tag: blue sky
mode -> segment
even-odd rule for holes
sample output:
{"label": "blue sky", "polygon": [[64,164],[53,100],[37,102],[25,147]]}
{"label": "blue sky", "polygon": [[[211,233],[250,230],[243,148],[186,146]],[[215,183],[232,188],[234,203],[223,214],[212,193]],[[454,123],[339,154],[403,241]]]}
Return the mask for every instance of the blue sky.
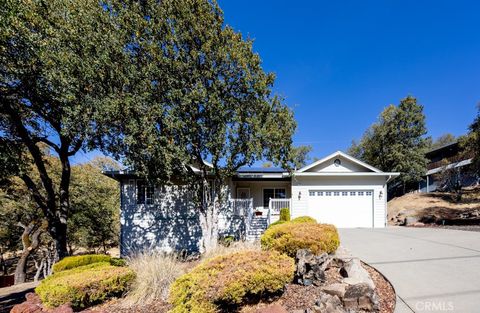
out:
{"label": "blue sky", "polygon": [[[312,156],[322,157],[334,151],[347,149],[352,139],[359,139],[367,127],[373,123],[385,106],[395,103],[409,94],[417,97],[420,103],[424,105],[429,135],[436,137],[447,132],[457,135],[463,135],[476,114],[476,105],[480,100],[480,1],[357,1],[313,1],[218,0],[224,12],[226,23],[244,35],[255,39],[254,48],[261,56],[265,70],[277,73],[275,92],[283,96],[287,104],[294,109],[298,127],[294,140],[295,144],[309,144],[313,146]],[[81,153],[74,160],[81,161],[89,159],[96,153],[85,155]]]}
{"label": "blue sky", "polygon": [[275,72],[277,76],[275,91],[286,98],[286,103],[294,109],[298,127],[295,144],[311,144],[314,149],[312,155],[321,157],[334,151],[347,149],[352,139],[360,137],[368,126],[373,123],[385,106],[395,103],[409,94],[416,96],[425,109],[429,134],[435,137],[447,132],[457,135],[463,135],[476,114],[476,105],[480,100],[480,1],[301,1],[219,0],[227,24],[255,40],[254,48],[261,56],[265,70]]}

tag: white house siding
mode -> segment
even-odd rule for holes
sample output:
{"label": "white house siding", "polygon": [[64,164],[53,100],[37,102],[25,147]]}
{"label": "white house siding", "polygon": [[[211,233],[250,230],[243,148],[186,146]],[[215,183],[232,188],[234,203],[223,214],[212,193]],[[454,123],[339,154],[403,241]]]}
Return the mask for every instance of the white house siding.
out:
{"label": "white house siding", "polygon": [[[154,204],[136,204],[136,179],[124,179],[121,183],[121,239],[120,250],[122,256],[145,250],[157,250],[167,252],[177,251],[194,252],[199,251],[199,244],[202,234],[199,222],[198,210],[193,205],[191,192],[187,186],[178,185],[155,187]],[[222,209],[219,218],[219,231],[221,235],[235,235],[235,232],[239,232],[243,221],[231,215],[228,206]]]}
{"label": "white house siding", "polygon": [[[375,228],[380,228],[385,227],[386,205],[385,177],[380,176],[374,177],[363,176],[361,177],[338,177],[332,176],[314,177],[310,176],[304,177],[294,176],[292,179],[292,218],[303,216],[308,214],[308,210],[309,190],[372,190],[373,192],[373,223]],[[380,192],[382,192],[382,196],[380,199]]]}

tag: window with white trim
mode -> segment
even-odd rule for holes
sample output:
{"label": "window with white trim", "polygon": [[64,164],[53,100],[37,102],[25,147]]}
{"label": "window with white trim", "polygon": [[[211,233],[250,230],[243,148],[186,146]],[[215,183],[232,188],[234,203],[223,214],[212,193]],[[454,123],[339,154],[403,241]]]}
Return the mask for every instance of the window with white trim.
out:
{"label": "window with white trim", "polygon": [[311,196],[315,196],[315,191],[309,191],[309,195]]}
{"label": "window with white trim", "polygon": [[344,192],[346,191],[342,192],[342,196],[348,196],[348,192]]}
{"label": "window with white trim", "polygon": [[154,196],[155,190],[154,186],[146,183],[145,180],[137,180],[136,189],[136,203],[139,204],[153,204],[154,202]]}
{"label": "window with white trim", "polygon": [[363,191],[359,191],[358,194],[358,196],[363,196],[364,194],[364,192]]}
{"label": "window with white trim", "polygon": [[355,196],[356,194],[356,192],[352,191],[351,193],[350,191],[350,196]]}
{"label": "window with white trim", "polygon": [[323,196],[323,192],[320,191],[316,194],[319,196]]}
{"label": "window with white trim", "polygon": [[339,196],[340,194],[340,192],[334,192],[334,196]]}
{"label": "window with white trim", "polygon": [[326,192],[326,196],[331,196],[332,193],[328,191]]}
{"label": "window with white trim", "polygon": [[368,196],[372,196],[372,192],[371,191],[367,191],[366,194]]}

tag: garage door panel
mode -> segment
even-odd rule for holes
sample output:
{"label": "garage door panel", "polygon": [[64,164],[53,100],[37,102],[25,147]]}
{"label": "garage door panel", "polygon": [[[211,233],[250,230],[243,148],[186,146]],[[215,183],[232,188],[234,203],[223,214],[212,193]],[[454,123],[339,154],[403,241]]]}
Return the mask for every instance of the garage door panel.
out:
{"label": "garage door panel", "polygon": [[318,222],[333,224],[340,228],[369,227],[373,227],[373,190],[309,190],[308,215],[314,217]]}

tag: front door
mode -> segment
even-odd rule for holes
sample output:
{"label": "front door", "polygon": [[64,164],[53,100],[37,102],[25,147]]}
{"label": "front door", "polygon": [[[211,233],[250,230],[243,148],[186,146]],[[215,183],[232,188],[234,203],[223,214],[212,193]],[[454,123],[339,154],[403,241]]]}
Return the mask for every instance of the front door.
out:
{"label": "front door", "polygon": [[250,199],[250,188],[237,188],[237,198],[240,199]]}
{"label": "front door", "polygon": [[269,203],[270,199],[286,199],[286,189],[284,188],[264,188],[263,191],[263,205],[265,209],[269,207]]}

